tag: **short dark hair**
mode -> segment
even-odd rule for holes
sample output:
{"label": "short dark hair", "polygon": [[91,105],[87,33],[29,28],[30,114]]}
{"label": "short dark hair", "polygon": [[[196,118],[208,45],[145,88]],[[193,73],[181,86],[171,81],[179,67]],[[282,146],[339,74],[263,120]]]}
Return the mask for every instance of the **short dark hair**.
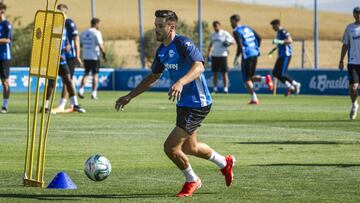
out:
{"label": "short dark hair", "polygon": [[1,2],[0,3],[0,9],[2,9],[6,10],[7,8],[6,4],[5,4]]}
{"label": "short dark hair", "polygon": [[271,21],[270,24],[273,25],[280,25],[280,20],[279,19],[275,19]]}
{"label": "short dark hair", "polygon": [[221,23],[220,22],[216,20],[217,21],[213,21],[212,25],[214,26],[217,25],[221,25]]}
{"label": "short dark hair", "polygon": [[231,20],[237,22],[239,22],[241,19],[239,15],[237,14],[235,14],[231,16],[230,19]]}
{"label": "short dark hair", "polygon": [[353,13],[360,13],[360,7],[358,6],[353,9]]}
{"label": "short dark hair", "polygon": [[175,12],[170,10],[156,10],[155,13],[155,17],[165,18],[166,20],[166,22],[171,21],[176,23],[178,22],[178,18]]}
{"label": "short dark hair", "polygon": [[58,10],[62,11],[65,7],[66,10],[68,10],[68,6],[65,4],[58,4],[57,9]]}
{"label": "short dark hair", "polygon": [[91,21],[91,26],[93,27],[100,22],[100,19],[98,18],[92,18]]}

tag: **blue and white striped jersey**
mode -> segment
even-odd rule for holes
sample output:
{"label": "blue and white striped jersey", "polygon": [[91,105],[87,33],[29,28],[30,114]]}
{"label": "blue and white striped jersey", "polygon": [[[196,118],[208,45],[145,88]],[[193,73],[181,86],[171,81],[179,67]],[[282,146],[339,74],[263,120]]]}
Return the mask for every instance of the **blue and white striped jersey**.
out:
{"label": "blue and white striped jersey", "polygon": [[235,55],[239,56],[241,52],[243,60],[252,57],[261,55],[260,54],[260,50],[259,50],[261,39],[257,33],[251,28],[247,26],[243,25],[239,25],[234,29],[233,34],[238,46],[237,54]]}
{"label": "blue and white striped jersey", "polygon": [[[12,27],[9,21],[5,20],[1,22],[0,23],[0,38],[4,38],[12,40]],[[0,44],[0,60],[10,60],[12,59],[11,48],[11,41],[10,43],[2,44]]]}
{"label": "blue and white striped jersey", "polygon": [[[187,74],[192,67],[193,63],[198,61],[204,63],[204,59],[200,52],[193,42],[184,36],[176,35],[174,39],[168,46],[160,45],[156,53],[152,66],[151,65],[152,72],[157,74],[163,72],[165,68],[169,71],[171,80],[174,83]],[[181,107],[198,108],[207,106],[212,103],[212,99],[206,83],[206,79],[202,73],[197,79],[186,85],[184,85],[180,100],[177,102],[177,106]]]}
{"label": "blue and white striped jersey", "polygon": [[71,47],[69,52],[66,53],[66,57],[70,59],[76,57],[76,53],[74,37],[78,36],[78,32],[77,27],[73,20],[69,18],[67,18],[65,22],[65,26],[67,31],[67,35],[68,41],[69,42]]}
{"label": "blue and white striped jersey", "polygon": [[[281,57],[287,56],[291,56],[293,51],[292,52],[292,48],[291,44],[279,44],[277,45],[278,49],[278,56]],[[280,40],[284,40],[290,37],[290,33],[286,30],[282,28],[277,33],[277,39]]]}

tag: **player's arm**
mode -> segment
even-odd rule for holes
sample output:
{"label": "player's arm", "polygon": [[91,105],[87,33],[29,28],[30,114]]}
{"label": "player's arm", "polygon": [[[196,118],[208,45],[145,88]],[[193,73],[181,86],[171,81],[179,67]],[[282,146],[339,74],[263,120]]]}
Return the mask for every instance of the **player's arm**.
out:
{"label": "player's arm", "polygon": [[348,50],[348,46],[349,47],[347,44],[343,44],[342,46],[340,58],[339,65],[339,69],[342,70],[344,69],[344,61],[343,61]]}
{"label": "player's arm", "polygon": [[233,33],[235,41],[237,45],[237,51],[234,59],[233,66],[235,67],[239,65],[239,58],[242,53],[242,49],[243,47],[241,39],[241,37],[238,33],[234,31]]}
{"label": "player's arm", "polygon": [[12,28],[10,24],[8,24],[8,25],[4,27],[4,36],[5,36],[4,38],[0,38],[0,44],[7,44],[11,42]]}
{"label": "player's arm", "polygon": [[178,80],[170,89],[168,94],[169,96],[169,100],[175,101],[175,99],[179,100],[181,95],[182,90],[184,85],[188,84],[196,79],[203,73],[205,69],[202,61],[197,61],[195,62],[194,62],[191,68],[188,73]]}
{"label": "player's arm", "polygon": [[339,69],[342,70],[344,69],[344,59],[349,47],[350,42],[350,38],[348,30],[348,28],[346,28],[344,33],[343,36],[342,40],[343,44],[342,46],[340,58],[339,65]]}
{"label": "player's arm", "polygon": [[273,40],[273,44],[278,45],[291,44],[293,41],[291,36],[290,33],[285,30],[280,31],[283,32],[280,34],[284,35],[284,40],[279,39],[275,39]]}

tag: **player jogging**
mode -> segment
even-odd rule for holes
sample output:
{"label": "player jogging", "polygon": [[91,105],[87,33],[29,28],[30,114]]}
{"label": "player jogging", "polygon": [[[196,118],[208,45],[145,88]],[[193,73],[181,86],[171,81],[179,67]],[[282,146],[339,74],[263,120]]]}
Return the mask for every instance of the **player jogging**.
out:
{"label": "player jogging", "polygon": [[[86,112],[78,103],[77,97],[75,93],[75,90],[74,85],[70,76],[70,71],[66,61],[65,51],[66,52],[70,50],[69,40],[68,42],[67,37],[66,28],[65,26],[64,30],[62,42],[62,46],[60,59],[59,70],[58,74],[60,75],[62,79],[62,83],[66,85],[67,91],[68,91],[70,100],[73,107],[73,110],[78,112],[80,113],[84,113]],[[49,80],[46,96],[45,112],[48,113],[49,111],[49,105],[50,101],[49,101],[55,87],[55,81],[53,80]]]}
{"label": "player jogging", "polygon": [[292,39],[290,33],[282,27],[281,28],[280,20],[276,19],[270,22],[270,23],[274,31],[278,32],[277,33],[276,39],[273,40],[273,44],[277,45],[278,53],[278,57],[275,64],[272,74],[287,87],[287,92],[286,90],[285,96],[289,96],[291,93],[295,93],[297,96],[300,92],[301,84],[298,82],[294,80],[289,76],[287,74],[288,67],[290,63],[292,54],[292,45],[291,47]]}
{"label": "player jogging", "polygon": [[100,64],[100,51],[101,51],[104,61],[106,61],[106,56],[101,32],[99,30],[99,26],[100,20],[97,18],[93,18],[91,21],[91,28],[88,29],[81,34],[80,39],[82,45],[83,51],[83,56],[85,69],[85,73],[81,83],[80,89],[78,94],[80,98],[84,98],[84,88],[86,83],[89,76],[91,70],[93,78],[92,87],[92,92],[91,99],[97,99],[98,76]]}
{"label": "player jogging", "polygon": [[225,177],[226,185],[230,186],[233,181],[233,167],[235,160],[231,155],[224,157],[213,150],[207,145],[197,141],[196,130],[200,125],[210,111],[212,100],[203,74],[204,68],[204,60],[201,54],[192,41],[185,37],[175,33],[178,18],[175,12],[168,10],[156,10],[155,29],[157,41],[162,43],[158,49],[151,68],[151,73],[135,88],[128,94],[117,99],[115,107],[117,110],[121,110],[134,98],[144,92],[154,83],[159,79],[164,69],[168,69],[173,84],[168,92],[169,100],[177,100],[177,113],[176,126],[165,141],[164,146],[164,150],[166,154],[183,173],[185,177],[185,182],[177,197],[191,196],[195,190],[201,187],[201,180],[195,173],[191,167],[187,155],[191,155],[211,161],[217,165]]}
{"label": "player jogging", "polygon": [[346,54],[348,54],[348,66],[349,88],[349,92],[352,103],[350,114],[350,120],[356,119],[358,110],[358,102],[357,102],[360,71],[360,7],[355,7],[353,10],[353,15],[355,22],[348,25],[343,35],[343,43],[341,51],[341,55],[339,65],[339,69],[343,71],[344,65],[344,58]]}
{"label": "player jogging", "polygon": [[0,3],[0,76],[3,88],[3,97],[1,113],[7,113],[8,111],[8,103],[10,95],[9,77],[10,67],[12,57],[11,52],[12,28],[11,24],[6,20],[5,15],[5,13],[7,8],[6,4]]}
{"label": "player jogging", "polygon": [[218,91],[218,72],[221,72],[222,74],[223,83],[224,87],[224,93],[228,93],[228,67],[227,63],[228,53],[228,47],[233,44],[235,43],[235,41],[231,35],[231,34],[221,28],[221,25],[219,21],[214,21],[213,24],[214,31],[211,35],[211,42],[208,49],[208,58],[212,59],[211,60],[211,63],[213,75],[213,90],[216,94]]}
{"label": "player jogging", "polygon": [[273,84],[271,76],[267,75],[266,77],[258,75],[255,75],[256,67],[257,63],[257,59],[260,54],[259,48],[261,43],[261,38],[253,29],[248,26],[240,24],[240,16],[236,14],[230,17],[230,22],[233,29],[234,29],[233,34],[237,44],[237,51],[236,56],[234,60],[234,67],[239,66],[239,58],[242,54],[241,67],[244,82],[247,89],[251,96],[251,100],[250,100],[249,104],[260,104],[255,91],[253,82],[257,82],[266,83],[271,92],[273,89]]}
{"label": "player jogging", "polygon": [[[78,64],[78,66],[82,66],[82,62],[80,58],[80,41],[76,24],[75,23],[72,19],[67,16],[68,6],[64,4],[60,4],[56,7],[59,11],[63,12],[66,18],[65,25],[67,32],[67,39],[69,43],[70,47],[69,51],[65,53],[66,57],[66,61],[69,68],[70,74],[70,78],[72,79],[74,74],[75,68]],[[54,112],[65,112],[65,108],[67,100],[66,99],[68,95],[66,84],[63,83],[62,91],[60,100],[58,108],[54,109]]]}

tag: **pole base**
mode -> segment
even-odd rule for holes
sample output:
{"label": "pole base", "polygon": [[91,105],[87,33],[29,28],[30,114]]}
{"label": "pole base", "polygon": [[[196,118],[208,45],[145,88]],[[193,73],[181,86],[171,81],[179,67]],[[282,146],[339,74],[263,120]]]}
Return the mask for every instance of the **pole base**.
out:
{"label": "pole base", "polygon": [[44,182],[40,182],[35,180],[29,179],[24,178],[23,181],[23,185],[26,187],[39,187],[43,188],[44,186]]}

